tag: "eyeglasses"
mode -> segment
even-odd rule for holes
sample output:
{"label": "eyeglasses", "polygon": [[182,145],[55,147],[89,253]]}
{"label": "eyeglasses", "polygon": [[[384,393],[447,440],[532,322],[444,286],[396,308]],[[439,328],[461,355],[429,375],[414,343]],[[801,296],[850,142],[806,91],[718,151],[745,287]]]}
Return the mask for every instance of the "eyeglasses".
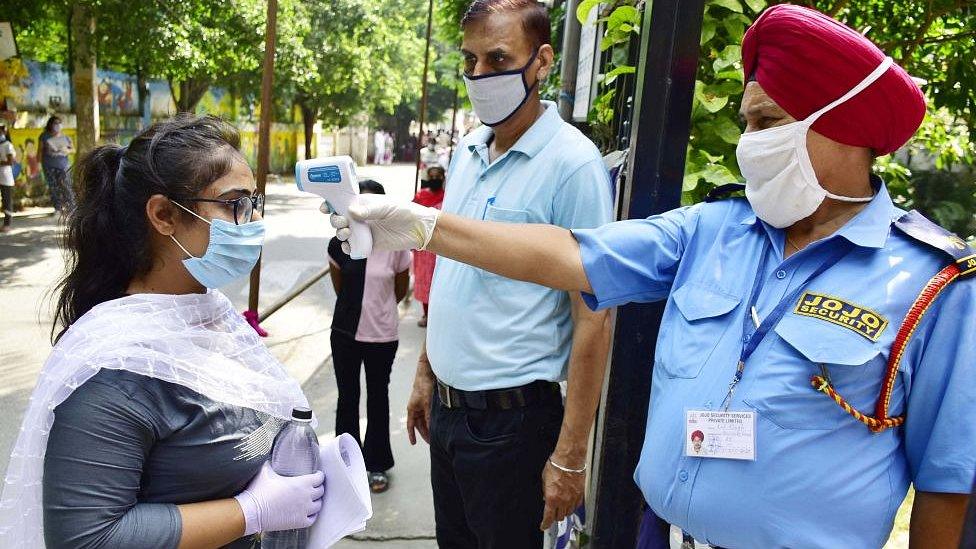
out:
{"label": "eyeglasses", "polygon": [[193,202],[205,202],[222,204],[229,209],[232,208],[236,225],[248,223],[252,221],[254,211],[257,210],[262,216],[264,212],[265,195],[259,193],[249,196],[243,196],[239,198],[230,200],[198,198],[185,198],[175,199],[176,201]]}

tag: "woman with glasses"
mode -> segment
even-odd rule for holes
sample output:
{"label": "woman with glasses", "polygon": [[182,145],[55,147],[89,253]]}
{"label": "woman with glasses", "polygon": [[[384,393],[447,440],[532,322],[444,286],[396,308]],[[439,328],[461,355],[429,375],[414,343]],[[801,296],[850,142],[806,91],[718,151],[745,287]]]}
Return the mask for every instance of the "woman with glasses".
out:
{"label": "woman with glasses", "polygon": [[[410,253],[406,251],[391,252],[374,250],[367,259],[354,260],[341,249],[341,243],[333,237],[328,246],[331,279],[337,296],[331,332],[331,347],[338,392],[335,434],[348,433],[361,442],[371,491],[378,493],[386,491],[389,485],[388,471],[394,464],[390,439],[389,387],[391,372],[398,346],[398,330],[399,318],[397,305],[406,295],[409,284]],[[361,368],[365,370],[367,401],[367,427],[364,441],[360,435],[359,409]],[[386,194],[382,184],[372,180],[362,180],[360,184],[360,194]]]}
{"label": "woman with glasses", "polygon": [[255,194],[254,176],[238,149],[240,139],[233,128],[216,118],[187,115],[151,126],[125,147],[100,146],[78,163],[77,176],[83,192],[67,227],[68,272],[59,287],[54,348],[39,378],[10,461],[0,505],[0,548],[120,547],[169,548],[254,547],[257,533],[308,527],[322,507],[323,473],[294,477],[279,477],[266,462],[274,438],[294,407],[309,405],[298,383],[287,374],[217,287],[248,274],[260,254],[264,233],[261,211],[263,197]]}

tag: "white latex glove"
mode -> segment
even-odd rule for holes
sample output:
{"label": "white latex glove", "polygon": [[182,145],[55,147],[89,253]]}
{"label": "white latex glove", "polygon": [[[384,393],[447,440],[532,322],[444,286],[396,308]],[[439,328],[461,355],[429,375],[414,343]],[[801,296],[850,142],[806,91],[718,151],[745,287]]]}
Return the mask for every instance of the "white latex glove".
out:
{"label": "white latex glove", "polygon": [[[431,238],[440,211],[411,202],[400,202],[386,195],[372,194],[358,195],[349,206],[349,216],[354,220],[367,222],[371,229],[374,249],[393,251],[416,249],[421,250],[425,249]],[[337,229],[336,237],[342,242],[343,251],[348,254],[350,248],[348,242],[352,232],[348,229],[349,220],[345,217],[332,212],[330,223]],[[331,213],[324,202],[320,208],[323,213]]]}
{"label": "white latex glove", "polygon": [[272,468],[269,461],[266,461],[259,472],[251,481],[246,489],[235,497],[242,509],[245,519],[245,535],[250,535],[260,532],[268,532],[306,528],[312,525],[321,509],[324,492],[324,474],[320,471],[307,475],[291,477],[278,475]]}

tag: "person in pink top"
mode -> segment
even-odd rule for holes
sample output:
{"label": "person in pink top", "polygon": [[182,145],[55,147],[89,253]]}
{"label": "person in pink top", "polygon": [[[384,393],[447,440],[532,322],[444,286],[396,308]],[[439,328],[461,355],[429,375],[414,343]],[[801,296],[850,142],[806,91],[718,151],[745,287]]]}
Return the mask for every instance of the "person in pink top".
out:
{"label": "person in pink top", "polygon": [[[367,259],[355,260],[342,251],[339,241],[333,237],[328,246],[331,279],[337,296],[331,331],[332,356],[338,391],[335,434],[349,433],[362,445],[371,490],[378,493],[386,490],[389,485],[388,471],[394,464],[390,440],[389,413],[389,386],[392,367],[398,346],[398,331],[399,317],[397,305],[406,295],[409,284],[410,253],[406,251],[393,252],[374,250]],[[367,424],[365,440],[360,437],[359,404],[360,396],[360,370],[365,366],[367,401]],[[366,194],[386,194],[382,185],[372,180],[362,180],[359,192]]]}
{"label": "person in pink top", "polygon": [[[414,298],[423,305],[423,316],[418,322],[418,326],[426,327],[429,301],[429,295],[436,259],[436,255],[428,251],[414,250],[413,255],[414,283]],[[412,201],[424,206],[440,209],[444,198],[445,171],[440,165],[433,165],[427,169],[427,180],[424,187],[415,196]]]}

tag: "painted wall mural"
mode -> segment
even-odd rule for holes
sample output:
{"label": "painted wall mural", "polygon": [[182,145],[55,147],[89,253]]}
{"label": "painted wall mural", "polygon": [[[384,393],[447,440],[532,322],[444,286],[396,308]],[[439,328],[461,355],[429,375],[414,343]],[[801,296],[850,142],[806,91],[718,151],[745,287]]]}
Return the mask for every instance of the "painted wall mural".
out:
{"label": "painted wall mural", "polygon": [[[50,114],[57,113],[65,119],[66,133],[74,134],[71,98],[71,81],[68,72],[60,65],[29,60],[21,60],[25,76],[7,88],[6,94],[10,107],[20,113],[20,127],[12,130],[12,140],[18,152],[18,165],[14,167],[19,184],[29,186],[41,177],[37,158],[38,138],[43,124]],[[101,119],[101,141],[126,144],[152,119],[164,119],[177,114],[169,85],[165,80],[151,79],[146,82],[148,117],[138,109],[140,104],[138,80],[134,75],[99,69],[97,73],[96,91]],[[258,115],[258,105],[247,99],[242,100],[223,88],[210,88],[197,106],[196,114],[213,114],[236,124],[241,134],[241,150],[252,166],[256,165],[257,147],[257,128],[254,122]],[[270,172],[291,174],[298,155],[298,148],[304,143],[302,125],[275,123],[271,133]]]}
{"label": "painted wall mural", "polygon": [[138,79],[134,76],[100,69],[97,72],[97,97],[100,113],[115,115],[139,115]]}
{"label": "painted wall mural", "polygon": [[71,92],[69,75],[60,65],[27,60],[22,62],[27,71],[27,76],[18,83],[13,84],[8,90],[10,106],[19,110],[70,112],[71,108],[70,96]]}

